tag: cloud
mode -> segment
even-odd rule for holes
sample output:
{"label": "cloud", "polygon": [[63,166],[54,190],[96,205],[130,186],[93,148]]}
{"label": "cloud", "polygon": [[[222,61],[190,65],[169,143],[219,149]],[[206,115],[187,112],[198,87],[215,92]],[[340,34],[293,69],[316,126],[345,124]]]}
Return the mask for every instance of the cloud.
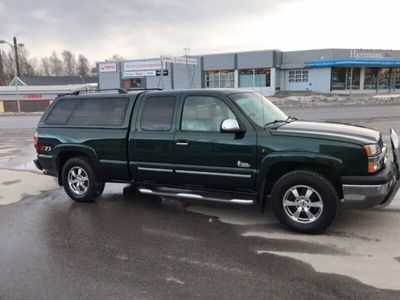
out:
{"label": "cloud", "polygon": [[206,37],[218,34],[222,36],[231,34],[232,23],[240,21],[250,21],[265,14],[271,13],[281,5],[282,1],[278,0],[267,1],[263,0],[241,1],[219,0],[212,1],[198,0],[189,1],[181,0],[114,0],[82,1],[38,0],[34,1],[12,0],[3,0],[0,7],[3,11],[0,22],[1,36],[10,40],[13,35],[17,33],[20,39],[34,55],[47,55],[53,50],[70,49],[75,52],[89,51],[86,55],[99,59],[118,53],[125,55],[131,54],[144,56],[148,53],[152,55],[165,51],[182,51],[182,47],[187,44],[207,44]]}
{"label": "cloud", "polygon": [[[84,54],[92,60],[102,60],[116,53],[128,58],[156,57],[162,54],[181,55],[184,47],[190,47],[193,54],[214,52],[278,48],[285,50],[326,47],[346,47],[395,48],[400,42],[390,37],[398,35],[396,28],[400,25],[397,13],[399,6],[396,0],[381,0],[378,8],[374,0],[334,1],[306,0],[182,0],[99,0],[95,1],[73,0],[0,0],[0,39],[11,40],[13,35],[17,35],[19,42],[24,43],[32,55],[39,56],[49,55],[53,50],[60,52],[65,49]],[[358,10],[363,10],[362,14],[353,13]],[[391,11],[384,8],[391,7]]]}

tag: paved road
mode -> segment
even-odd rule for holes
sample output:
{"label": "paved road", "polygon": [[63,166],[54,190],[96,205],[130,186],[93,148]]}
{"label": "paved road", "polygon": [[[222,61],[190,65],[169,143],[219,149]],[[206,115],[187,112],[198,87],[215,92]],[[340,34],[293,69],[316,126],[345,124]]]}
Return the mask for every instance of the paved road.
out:
{"label": "paved road", "polygon": [[[251,208],[242,209],[224,205],[201,205],[139,195],[124,185],[110,184],[101,198],[95,203],[83,204],[72,202],[59,187],[34,196],[25,196],[23,200],[0,207],[0,299],[166,299],[193,298],[246,299],[285,298],[312,299],[362,298],[367,299],[400,299],[399,210],[341,212],[331,229],[323,236],[307,236],[290,233],[281,228],[269,213],[261,214]],[[32,146],[22,147],[28,143],[23,132],[31,134],[38,119],[37,115],[25,117],[0,117],[0,145],[8,156],[16,151],[7,152],[7,147],[22,148],[22,155],[0,164],[0,168],[20,169],[11,174],[21,172],[21,177],[11,180],[0,179],[0,190],[14,186],[24,189],[25,183],[33,181],[42,184],[40,176],[30,172],[31,165],[22,163],[32,157]],[[373,107],[353,108],[334,108],[335,116],[359,116],[357,123],[369,123],[377,110]],[[292,115],[307,118],[328,119],[330,107],[313,109],[290,109]],[[386,128],[392,126],[396,111],[400,111],[400,106],[379,108],[381,119],[386,113],[391,117],[390,121],[378,119],[371,123],[374,127]]]}
{"label": "paved road", "polygon": [[282,110],[289,115],[297,117],[297,118],[315,120],[315,119],[324,120],[347,120],[351,121],[355,120],[390,119],[400,119],[400,105],[371,105],[369,106],[344,106],[300,108],[282,108]]}

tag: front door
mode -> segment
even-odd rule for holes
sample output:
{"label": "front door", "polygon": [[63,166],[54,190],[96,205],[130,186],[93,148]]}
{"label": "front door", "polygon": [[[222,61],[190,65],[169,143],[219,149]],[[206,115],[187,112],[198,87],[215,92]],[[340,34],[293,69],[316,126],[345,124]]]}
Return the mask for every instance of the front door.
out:
{"label": "front door", "polygon": [[139,107],[134,116],[129,139],[129,162],[131,174],[135,181],[152,184],[157,184],[170,185],[174,184],[173,161],[175,121],[174,123],[177,100],[175,96],[166,94],[160,95],[149,93],[143,96],[138,103]]}
{"label": "front door", "polygon": [[180,120],[175,136],[175,174],[176,184],[182,186],[190,188],[201,188],[221,190],[234,190],[246,192],[254,191],[255,181],[256,153],[256,134],[254,129],[248,125],[244,134],[220,133],[221,122],[226,119],[238,119],[238,113],[230,103],[221,97],[215,96],[193,95],[188,94],[183,97]]}

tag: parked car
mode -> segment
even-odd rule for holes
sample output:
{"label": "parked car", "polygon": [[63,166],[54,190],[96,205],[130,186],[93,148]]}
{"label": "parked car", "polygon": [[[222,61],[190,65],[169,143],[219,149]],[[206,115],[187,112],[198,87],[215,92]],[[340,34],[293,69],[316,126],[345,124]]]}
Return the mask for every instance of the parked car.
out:
{"label": "parked car", "polygon": [[333,221],[340,207],[368,207],[388,205],[399,188],[399,172],[398,135],[391,129],[391,139],[394,161],[387,160],[387,147],[383,144],[381,134],[371,129],[338,123],[301,121],[285,114],[260,94],[240,89],[214,89],[159,91],[137,91],[127,92],[121,89],[114,93],[106,92],[87,94],[76,93],[59,97],[48,108],[40,120],[35,137],[35,145],[37,153],[36,166],[46,174],[56,176],[70,198],[80,202],[93,201],[102,194],[106,182],[135,183],[140,193],[206,201],[226,202],[241,205],[256,205],[262,212],[268,202],[278,221],[296,232],[315,233],[325,230]]}

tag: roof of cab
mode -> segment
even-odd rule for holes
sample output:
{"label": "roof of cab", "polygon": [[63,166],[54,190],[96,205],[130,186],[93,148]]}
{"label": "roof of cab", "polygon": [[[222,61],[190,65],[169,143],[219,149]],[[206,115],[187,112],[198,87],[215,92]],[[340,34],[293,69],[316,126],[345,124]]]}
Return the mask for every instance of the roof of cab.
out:
{"label": "roof of cab", "polygon": [[129,96],[137,96],[141,94],[147,93],[156,94],[175,94],[188,93],[192,94],[196,93],[209,94],[216,94],[216,93],[229,95],[232,94],[242,93],[249,92],[255,92],[251,90],[232,88],[204,88],[202,89],[188,89],[166,90],[145,90],[147,89],[139,90],[131,90],[125,91],[121,89],[98,91],[100,92],[89,92],[80,94],[75,94],[73,93],[64,95],[60,95],[58,98],[68,99],[87,98],[117,98]]}

